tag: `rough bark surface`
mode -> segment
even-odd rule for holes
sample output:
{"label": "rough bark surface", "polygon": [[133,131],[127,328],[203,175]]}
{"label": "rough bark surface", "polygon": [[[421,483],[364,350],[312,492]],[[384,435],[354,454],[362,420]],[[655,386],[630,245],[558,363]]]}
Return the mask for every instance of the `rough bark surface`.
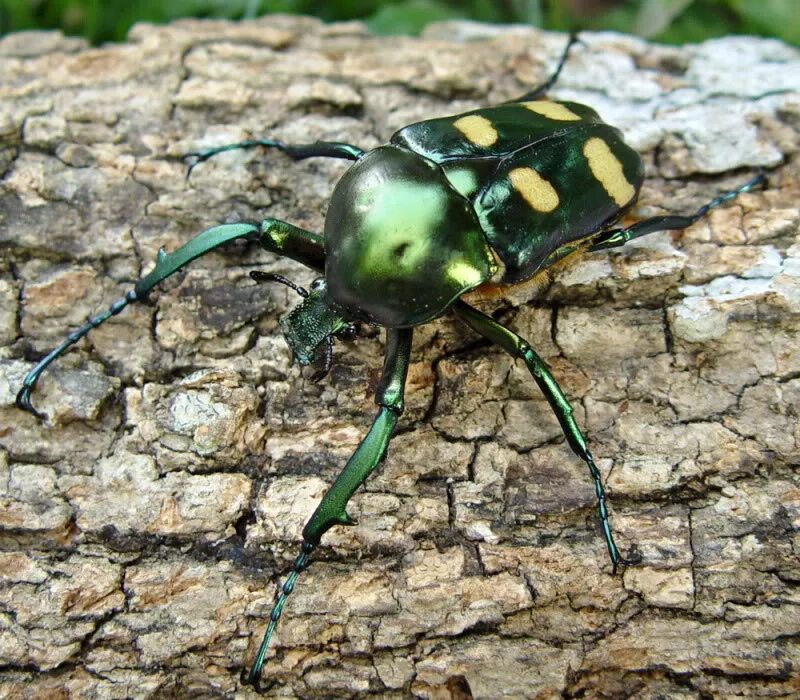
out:
{"label": "rough bark surface", "polygon": [[[501,698],[598,697],[797,697],[800,692],[800,434],[796,412],[800,401],[800,54],[776,41],[734,37],[676,49],[611,34],[586,34],[551,95],[591,104],[644,155],[648,176],[637,215],[689,211],[765,167],[770,188],[740,197],[681,234],[659,233],[620,250],[587,258],[541,288],[518,288],[483,304],[533,343],[569,394],[607,482],[618,543],[643,561],[613,577],[598,527],[592,485],[524,368],[448,317],[417,331],[404,418],[387,460],[350,505],[358,527],[332,529],[288,604],[263,676],[269,697]],[[278,582],[296,553],[302,524],[370,423],[383,339],[377,332],[338,348],[331,377],[314,385],[292,363],[276,321],[295,301],[282,286],[251,284],[247,271],[259,267],[308,284],[309,272],[248,246],[201,258],[180,278],[95,332],[44,376],[33,402],[50,417],[43,423],[13,407],[13,397],[31,363],[87,317],[123,293],[156,256],[214,223],[275,216],[319,232],[331,189],[348,164],[320,159],[294,164],[279,153],[235,152],[201,165],[187,179],[181,153],[267,133],[291,142],[339,140],[373,148],[404,124],[511,98],[549,75],[566,38],[529,29],[452,24],[434,26],[420,39],[370,37],[360,24],[323,25],[309,19],[273,18],[250,23],[192,22],[134,28],[127,44],[96,48],[53,34],[13,34],[0,42],[0,696],[14,698],[256,697],[238,676],[259,642]]]}

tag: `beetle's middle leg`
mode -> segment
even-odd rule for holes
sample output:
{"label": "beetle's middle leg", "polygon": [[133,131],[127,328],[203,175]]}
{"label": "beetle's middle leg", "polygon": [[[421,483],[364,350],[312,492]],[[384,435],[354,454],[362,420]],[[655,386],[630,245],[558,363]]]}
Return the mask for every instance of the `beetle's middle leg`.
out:
{"label": "beetle's middle leg", "polygon": [[248,679],[250,683],[257,684],[272,635],[279,619],[287,597],[293,590],[298,576],[308,565],[310,556],[326,531],[337,524],[349,525],[356,524],[346,511],[347,503],[358,488],[378,465],[385,455],[394,428],[404,408],[404,388],[409,364],[412,335],[412,329],[387,329],[386,351],[382,376],[376,392],[376,402],[380,408],[371,428],[321,501],[303,529],[303,542],[300,551],[272,609],[268,626],[250,671]]}
{"label": "beetle's middle leg", "polygon": [[294,160],[301,160],[313,157],[329,157],[352,160],[358,160],[364,153],[363,149],[353,145],[342,142],[332,142],[320,141],[309,144],[287,144],[281,141],[272,139],[254,139],[192,152],[186,154],[183,159],[191,159],[187,173],[187,178],[194,167],[220,153],[236,150],[242,150],[260,147],[274,148],[283,152]]}
{"label": "beetle's middle leg", "polygon": [[610,525],[605,492],[601,475],[587,446],[586,439],[574,419],[572,407],[545,363],[524,339],[459,299],[452,307],[456,314],[474,330],[481,335],[501,347],[513,356],[523,359],[532,375],[558,419],[568,443],[574,453],[586,463],[593,478],[598,505],[598,513],[614,572],[619,564],[632,563],[622,558],[615,543]]}

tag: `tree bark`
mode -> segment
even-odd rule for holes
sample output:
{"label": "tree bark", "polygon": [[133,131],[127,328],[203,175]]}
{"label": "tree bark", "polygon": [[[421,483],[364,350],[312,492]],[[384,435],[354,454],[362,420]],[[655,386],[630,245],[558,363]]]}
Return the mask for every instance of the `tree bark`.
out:
{"label": "tree bark", "polygon": [[[479,303],[527,339],[550,364],[574,407],[607,484],[618,545],[642,562],[613,576],[598,526],[592,482],[524,368],[447,316],[417,330],[402,423],[386,461],[350,504],[358,526],[331,530],[290,597],[263,675],[268,697],[500,698],[561,697],[786,697],[800,695],[800,430],[799,53],[776,41],[736,37],[676,49],[613,34],[583,34],[551,96],[591,104],[643,155],[648,177],[635,215],[689,212],[765,167],[770,186],[725,204],[684,232],[655,234],[615,251],[585,257],[539,286],[519,286]],[[201,259],[150,297],[92,333],[45,374],[32,400],[50,418],[43,422],[13,407],[25,371],[73,328],[128,290],[163,245],[169,251],[215,223],[276,217],[321,232],[328,195],[348,163],[320,159],[294,163],[278,152],[228,152],[186,173],[182,153],[260,135],[300,143],[323,139],[376,147],[404,124],[512,99],[549,76],[567,39],[562,35],[465,23],[434,25],[420,39],[373,37],[358,23],[324,25],[311,19],[274,17],[241,24],[191,21],[134,28],[127,44],[93,48],[55,34],[10,34],[0,47],[0,696],[18,698],[257,697],[238,677],[261,640],[278,581],[290,570],[303,524],[370,424],[384,337],[366,326],[355,343],[337,344],[333,372],[318,385],[292,364],[276,320],[297,301],[284,286],[252,284],[250,269],[270,270],[307,285],[314,276],[298,265],[241,244]]]}

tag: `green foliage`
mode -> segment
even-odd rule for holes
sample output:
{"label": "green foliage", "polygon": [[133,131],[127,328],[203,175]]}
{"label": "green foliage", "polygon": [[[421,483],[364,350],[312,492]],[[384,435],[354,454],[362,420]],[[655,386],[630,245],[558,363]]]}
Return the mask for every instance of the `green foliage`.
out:
{"label": "green foliage", "polygon": [[444,3],[433,0],[408,0],[408,2],[393,4],[386,4],[375,12],[368,21],[368,25],[371,31],[380,34],[416,34],[425,26],[432,22],[458,18],[460,14]]}
{"label": "green foliage", "polygon": [[796,0],[584,0],[580,6],[598,10],[577,15],[569,9],[578,4],[564,0],[348,0],[170,0],[137,0],[0,0],[0,34],[21,29],[60,29],[66,33],[83,35],[93,43],[123,40],[132,24],[140,21],[160,23],[187,16],[235,19],[250,18],[270,13],[313,14],[326,21],[364,19],[373,32],[383,34],[416,34],[429,22],[457,18],[465,18],[488,22],[520,22],[551,29],[587,28],[620,30],[671,43],[683,43],[730,33],[750,33],[776,37],[800,45],[800,8]]}
{"label": "green foliage", "polygon": [[729,4],[743,22],[745,31],[752,33],[774,36],[796,45],[800,45],[800,6],[791,0],[729,0]]}

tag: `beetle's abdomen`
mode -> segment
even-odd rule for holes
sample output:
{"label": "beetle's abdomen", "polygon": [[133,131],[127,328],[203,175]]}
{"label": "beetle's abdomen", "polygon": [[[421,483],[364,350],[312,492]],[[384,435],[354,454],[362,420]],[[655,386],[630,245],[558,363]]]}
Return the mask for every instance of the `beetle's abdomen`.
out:
{"label": "beetle's abdomen", "polygon": [[330,296],[355,316],[389,327],[414,326],[438,316],[461,294],[489,278],[496,268],[492,253],[471,204],[451,186],[440,167],[429,160],[402,148],[384,146],[369,152],[342,177],[333,193],[325,224],[326,278]]}
{"label": "beetle's abdomen", "polygon": [[643,179],[643,169],[639,155],[625,144],[619,131],[603,122],[591,108],[572,102],[536,101],[513,103],[410,125],[395,134],[391,141],[412,149],[439,163],[454,186],[471,201],[490,245],[505,266],[500,282],[517,282],[533,275],[550,254],[562,246],[583,239],[617,219],[635,200]]}
{"label": "beetle's abdomen", "polygon": [[545,142],[534,149],[525,149],[502,161],[493,178],[474,199],[474,206],[490,244],[505,265],[503,281],[514,282],[528,278],[536,272],[547,257],[561,246],[583,239],[613,222],[635,201],[643,178],[642,164],[639,155],[625,144],[617,130],[607,125],[597,124],[574,132],[564,139]]}

